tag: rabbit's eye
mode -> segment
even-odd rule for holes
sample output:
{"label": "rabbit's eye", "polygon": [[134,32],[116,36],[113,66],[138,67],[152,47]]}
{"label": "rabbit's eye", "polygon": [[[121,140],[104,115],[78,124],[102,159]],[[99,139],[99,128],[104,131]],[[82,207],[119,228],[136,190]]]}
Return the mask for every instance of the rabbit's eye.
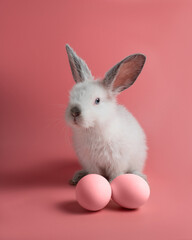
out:
{"label": "rabbit's eye", "polygon": [[99,104],[100,102],[100,98],[96,98],[95,100],[95,104]]}

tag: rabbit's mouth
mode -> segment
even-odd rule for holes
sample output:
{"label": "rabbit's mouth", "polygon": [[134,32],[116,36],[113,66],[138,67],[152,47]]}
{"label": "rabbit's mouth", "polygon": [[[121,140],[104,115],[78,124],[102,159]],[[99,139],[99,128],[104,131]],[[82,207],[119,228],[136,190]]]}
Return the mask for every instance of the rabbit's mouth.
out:
{"label": "rabbit's mouth", "polygon": [[87,122],[82,118],[80,117],[76,117],[78,118],[73,118],[72,121],[72,125],[77,128],[86,129],[91,128],[89,127],[93,127],[93,123]]}
{"label": "rabbit's mouth", "polygon": [[77,125],[78,125],[77,118],[74,118],[73,121],[74,124]]}
{"label": "rabbit's mouth", "polygon": [[82,125],[79,123],[81,122],[79,118],[80,117],[74,117],[72,121],[73,121],[73,125],[78,126]]}

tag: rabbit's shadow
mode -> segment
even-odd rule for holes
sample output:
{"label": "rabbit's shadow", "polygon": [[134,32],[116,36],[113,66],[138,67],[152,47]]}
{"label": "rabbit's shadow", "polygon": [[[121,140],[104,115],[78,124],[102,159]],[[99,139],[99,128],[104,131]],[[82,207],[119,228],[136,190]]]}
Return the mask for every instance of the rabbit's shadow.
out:
{"label": "rabbit's shadow", "polygon": [[17,171],[14,173],[1,175],[1,177],[0,186],[6,188],[19,188],[38,187],[61,186],[65,186],[69,184],[69,181],[73,175],[75,171],[80,168],[80,167],[77,162],[76,162],[72,159],[55,159],[53,160],[49,160],[42,163],[37,166],[32,167],[34,168],[26,169],[21,171]]}

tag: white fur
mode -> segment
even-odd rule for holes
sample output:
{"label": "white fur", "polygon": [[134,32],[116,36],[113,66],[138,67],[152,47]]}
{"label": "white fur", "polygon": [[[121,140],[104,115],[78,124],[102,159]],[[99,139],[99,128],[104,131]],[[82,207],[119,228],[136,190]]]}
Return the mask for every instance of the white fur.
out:
{"label": "white fur", "polygon": [[[80,163],[85,171],[89,173],[95,173],[105,175],[110,180],[121,174],[129,172],[142,172],[146,158],[147,147],[146,144],[146,138],[143,130],[137,121],[133,116],[124,106],[117,104],[115,96],[110,89],[104,87],[101,80],[91,80],[89,81],[78,82],[72,89],[70,93],[70,98],[68,107],[66,111],[66,120],[72,128],[73,134],[73,139],[74,147],[79,159]],[[81,113],[75,124],[73,117],[71,116],[70,109],[74,106],[79,106]],[[100,98],[100,102],[97,106],[95,102],[95,98]]]}

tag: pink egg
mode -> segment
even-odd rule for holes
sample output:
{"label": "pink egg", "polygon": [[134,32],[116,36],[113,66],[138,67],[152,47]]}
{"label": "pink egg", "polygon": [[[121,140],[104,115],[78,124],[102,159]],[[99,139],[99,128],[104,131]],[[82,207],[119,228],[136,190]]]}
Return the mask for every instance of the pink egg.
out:
{"label": "pink egg", "polygon": [[109,183],[105,178],[100,175],[96,174],[88,174],[79,181],[76,187],[76,198],[79,204],[84,208],[91,211],[97,211],[102,209],[103,208],[107,205],[111,198],[111,187]]}
{"label": "pink egg", "polygon": [[131,174],[124,174],[117,177],[111,182],[112,194],[112,198],[116,203],[125,208],[134,209],[138,208],[144,204],[148,199],[150,194],[150,189],[148,183],[141,177],[137,175]]}

